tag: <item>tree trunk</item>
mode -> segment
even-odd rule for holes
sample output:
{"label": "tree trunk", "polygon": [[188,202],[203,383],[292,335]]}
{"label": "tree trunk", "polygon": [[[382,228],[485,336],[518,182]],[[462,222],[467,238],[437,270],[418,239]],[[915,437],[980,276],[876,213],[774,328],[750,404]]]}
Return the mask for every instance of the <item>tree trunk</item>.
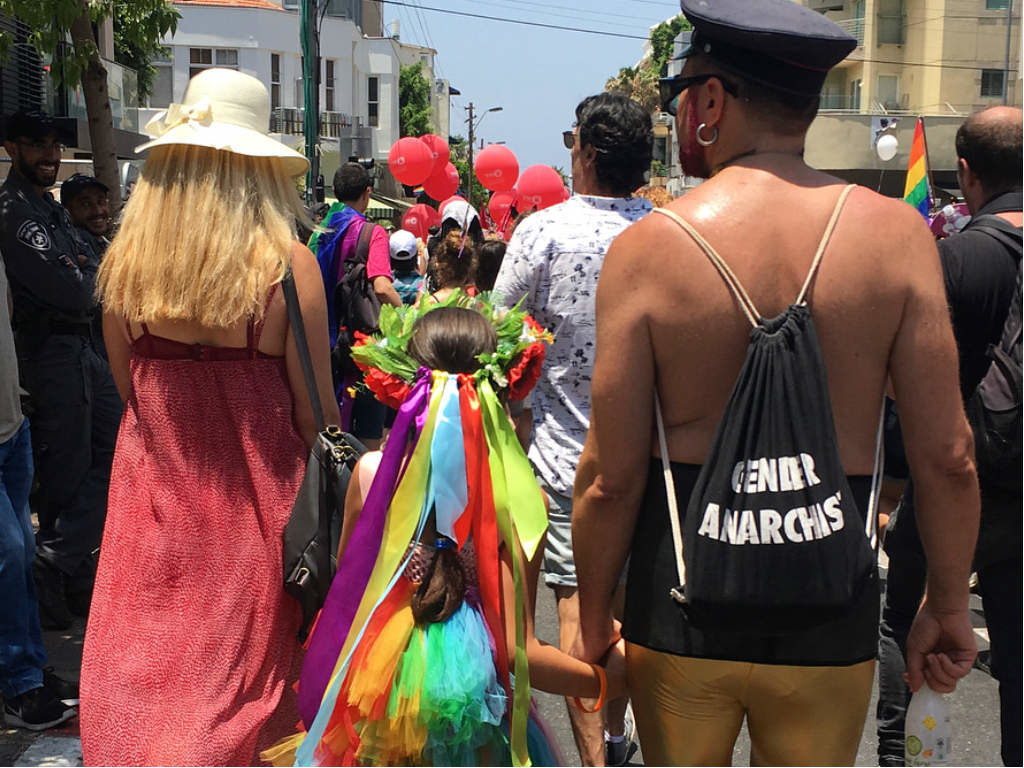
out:
{"label": "tree trunk", "polygon": [[86,106],[94,174],[99,181],[108,187],[112,214],[116,215],[121,206],[121,194],[119,174],[115,148],[112,117],[107,84],[107,72],[97,47],[88,13],[88,0],[78,0],[82,13],[71,25],[71,36],[75,49],[88,51],[88,62],[82,74],[81,84]]}

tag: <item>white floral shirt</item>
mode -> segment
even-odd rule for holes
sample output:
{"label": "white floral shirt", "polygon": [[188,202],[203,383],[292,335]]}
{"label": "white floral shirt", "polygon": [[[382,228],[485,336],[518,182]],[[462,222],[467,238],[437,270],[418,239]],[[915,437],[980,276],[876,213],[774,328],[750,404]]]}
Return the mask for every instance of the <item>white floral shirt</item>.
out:
{"label": "white floral shirt", "polygon": [[596,343],[594,314],[596,287],[603,261],[612,241],[627,227],[651,211],[651,203],[644,198],[615,198],[575,195],[566,202],[534,213],[518,226],[510,242],[494,288],[509,307],[525,296],[522,307],[555,336],[547,351],[542,374],[532,394],[534,434],[528,456],[544,480],[558,493],[570,496],[576,470],[589,422],[591,381]]}

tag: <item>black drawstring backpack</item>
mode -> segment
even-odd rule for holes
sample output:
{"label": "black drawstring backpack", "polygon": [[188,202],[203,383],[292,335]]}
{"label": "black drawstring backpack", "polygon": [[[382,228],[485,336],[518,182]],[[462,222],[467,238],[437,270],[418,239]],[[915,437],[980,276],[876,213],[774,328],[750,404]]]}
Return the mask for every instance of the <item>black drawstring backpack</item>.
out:
{"label": "black drawstring backpack", "polygon": [[723,414],[680,525],[673,480],[668,461],[660,403],[655,395],[656,419],[666,484],[679,583],[670,593],[689,623],[700,629],[784,634],[824,623],[845,614],[876,576],[875,517],[881,466],[881,417],[879,423],[870,508],[863,523],[840,461],[827,381],[815,328],[807,303],[807,293],[852,185],[843,189],[796,302],[775,318],[763,319],[730,268],[690,224],[665,209],[654,209],[675,221],[696,241],[721,274],[753,327],[745,360]]}

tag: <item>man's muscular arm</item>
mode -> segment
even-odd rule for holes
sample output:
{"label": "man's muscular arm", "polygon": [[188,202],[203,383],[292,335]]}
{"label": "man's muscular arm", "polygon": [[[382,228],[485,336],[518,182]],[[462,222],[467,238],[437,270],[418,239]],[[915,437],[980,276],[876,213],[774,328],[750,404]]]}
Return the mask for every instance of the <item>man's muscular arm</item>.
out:
{"label": "man's muscular arm", "polygon": [[977,651],[968,611],[968,582],[979,523],[980,501],[973,456],[973,437],[962,406],[957,367],[957,352],[950,323],[942,274],[934,240],[913,211],[898,211],[910,232],[899,252],[905,260],[907,294],[900,325],[890,356],[890,374],[899,410],[907,456],[915,486],[915,507],[919,531],[928,561],[927,597],[911,629],[907,647],[907,669],[911,689],[916,690],[924,679],[934,690],[949,692],[970,669]]}
{"label": "man's muscular arm", "polygon": [[596,299],[597,354],[592,382],[591,422],[575,480],[572,518],[573,548],[579,587],[581,637],[574,651],[579,657],[592,662],[600,658],[615,639],[610,603],[630,547],[644,487],[650,454],[655,363],[648,328],[646,309],[650,297],[642,290],[636,257],[643,253],[645,237],[636,224],[613,242],[602,268]]}

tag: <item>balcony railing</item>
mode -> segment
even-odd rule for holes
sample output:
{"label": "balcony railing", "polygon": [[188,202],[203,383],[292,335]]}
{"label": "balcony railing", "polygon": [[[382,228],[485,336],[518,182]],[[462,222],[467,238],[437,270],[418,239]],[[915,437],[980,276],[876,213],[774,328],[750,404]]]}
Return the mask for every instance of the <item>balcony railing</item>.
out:
{"label": "balcony railing", "polygon": [[[336,138],[358,136],[364,128],[361,117],[328,111],[320,113],[320,136]],[[304,131],[304,109],[292,108],[278,108],[271,111],[270,132],[292,135],[302,135]]]}
{"label": "balcony railing", "polygon": [[864,18],[853,18],[849,19],[839,20],[835,22],[849,34],[856,39],[858,47],[864,46]]}

